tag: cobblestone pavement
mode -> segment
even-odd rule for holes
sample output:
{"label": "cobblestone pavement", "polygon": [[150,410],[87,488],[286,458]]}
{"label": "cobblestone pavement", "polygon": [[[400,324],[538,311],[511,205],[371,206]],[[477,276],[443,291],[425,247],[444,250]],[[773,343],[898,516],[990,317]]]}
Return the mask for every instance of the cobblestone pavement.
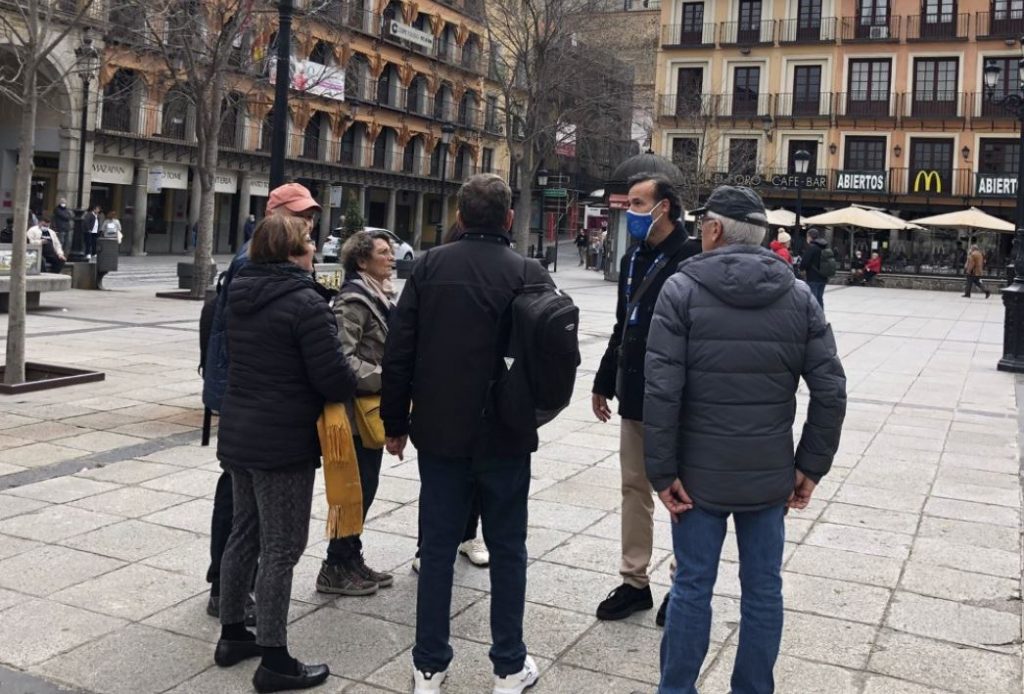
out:
{"label": "cobblestone pavement", "polygon": [[[867,288],[830,288],[826,301],[849,376],[850,406],[840,454],[808,510],[788,516],[785,573],[786,625],[777,672],[778,691],[881,694],[1021,692],[1020,500],[1015,379],[994,369],[1001,350],[1002,308],[997,298],[966,300],[955,294]],[[212,448],[199,447],[198,303],[154,298],[157,271],[139,262],[137,284],[123,278],[109,291],[43,295],[51,308],[29,316],[28,355],[36,361],[96,368],[107,373],[105,382],[0,399],[0,667],[0,692],[55,691],[41,679],[80,691],[117,694],[247,692],[255,661],[222,671],[211,662],[218,625],[204,613],[211,501],[219,469]],[[582,353],[577,400],[558,420],[541,430],[542,446],[532,462],[526,638],[543,671],[536,692],[651,693],[657,681],[659,634],[652,610],[618,623],[599,623],[592,615],[599,600],[618,583],[619,490],[617,422],[597,424],[590,411],[588,391],[613,318],[614,286],[564,260],[557,277],[582,308]],[[301,659],[327,661],[334,675],[321,692],[409,692],[416,580],[409,566],[416,546],[417,462],[386,457],[381,486],[364,538],[369,564],[396,573],[395,586],[368,598],[329,599],[314,592],[315,575],[325,550],[323,487],[318,487],[309,546],[295,573],[290,630],[292,649]],[[458,559],[452,626],[456,656],[446,692],[474,694],[489,691],[488,573]],[[715,617],[701,692],[724,694],[737,640],[739,608],[735,541],[727,541],[714,602]],[[656,604],[668,588],[669,521],[658,511],[652,572]]]}

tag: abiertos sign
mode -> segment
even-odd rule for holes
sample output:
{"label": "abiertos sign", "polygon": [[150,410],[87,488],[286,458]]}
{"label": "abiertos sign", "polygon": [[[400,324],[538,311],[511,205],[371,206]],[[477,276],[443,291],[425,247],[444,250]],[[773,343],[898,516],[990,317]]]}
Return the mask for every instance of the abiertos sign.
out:
{"label": "abiertos sign", "polygon": [[976,176],[976,195],[980,197],[1014,197],[1017,192],[1018,180],[1017,176],[1008,174],[994,174],[978,173]]}
{"label": "abiertos sign", "polygon": [[842,191],[872,193],[885,193],[887,188],[887,176],[885,172],[872,172],[838,171],[836,181],[836,190]]}

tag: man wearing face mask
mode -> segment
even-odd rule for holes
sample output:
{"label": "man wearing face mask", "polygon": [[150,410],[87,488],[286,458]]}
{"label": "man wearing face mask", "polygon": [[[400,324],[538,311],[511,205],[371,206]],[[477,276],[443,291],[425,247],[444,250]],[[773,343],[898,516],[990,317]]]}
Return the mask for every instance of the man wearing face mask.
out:
{"label": "man wearing face mask", "polygon": [[[592,394],[592,411],[601,422],[608,422],[612,414],[608,401],[615,396],[619,399],[620,429],[620,461],[622,480],[621,576],[623,583],[598,605],[597,618],[604,620],[622,620],[637,611],[654,608],[648,572],[653,550],[654,508],[653,490],[645,472],[643,445],[644,366],[648,334],[655,305],[662,286],[683,260],[701,252],[700,241],[689,238],[682,224],[682,207],[679,195],[671,181],[662,175],[644,173],[629,179],[627,227],[633,241],[620,262],[616,322],[596,376]],[[662,626],[664,621],[664,602],[655,621]]]}
{"label": "man wearing face mask", "polygon": [[67,205],[66,198],[60,198],[58,206],[55,209],[53,215],[53,225],[56,231],[60,244],[64,247],[68,247],[68,243],[73,222],[73,216]]}

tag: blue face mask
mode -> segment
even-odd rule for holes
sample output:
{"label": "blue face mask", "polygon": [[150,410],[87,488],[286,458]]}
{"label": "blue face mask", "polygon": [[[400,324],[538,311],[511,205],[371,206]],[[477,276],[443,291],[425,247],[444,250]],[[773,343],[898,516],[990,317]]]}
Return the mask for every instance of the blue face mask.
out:
{"label": "blue face mask", "polygon": [[[652,211],[645,213],[638,213],[631,210],[626,210],[627,224],[627,230],[631,237],[640,241],[646,241],[653,229],[654,224],[658,222],[664,213],[660,214],[654,219],[652,207]],[[655,203],[655,208],[660,203]]]}

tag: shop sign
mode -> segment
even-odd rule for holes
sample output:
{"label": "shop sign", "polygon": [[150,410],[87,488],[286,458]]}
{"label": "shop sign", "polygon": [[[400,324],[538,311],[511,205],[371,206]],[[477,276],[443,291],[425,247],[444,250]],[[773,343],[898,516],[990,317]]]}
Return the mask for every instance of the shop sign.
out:
{"label": "shop sign", "polygon": [[161,167],[163,171],[162,189],[188,190],[188,166],[172,164],[162,164]]}
{"label": "shop sign", "polygon": [[808,174],[787,174],[785,175],[773,175],[770,179],[770,185],[774,187],[792,189],[801,188],[807,190],[825,190],[828,186],[828,179],[826,175]]}
{"label": "shop sign", "polygon": [[149,169],[147,184],[147,194],[158,194],[162,191],[163,175],[163,169],[158,166],[156,166]]}
{"label": "shop sign", "polygon": [[404,40],[408,41],[425,49],[430,50],[433,46],[433,35],[429,33],[395,20],[391,20],[388,25],[390,36],[395,39]]}
{"label": "shop sign", "polygon": [[1018,177],[1010,174],[996,174],[978,173],[976,176],[976,195],[980,197],[1013,197],[1017,194],[1018,181]]}
{"label": "shop sign", "polygon": [[215,192],[233,194],[237,192],[238,185],[237,172],[230,172],[218,171],[215,175]]}
{"label": "shop sign", "polygon": [[932,192],[942,194],[942,174],[936,170],[926,171],[928,170],[918,170],[915,175],[912,189],[914,193],[918,193],[923,192],[928,193]]}
{"label": "shop sign", "polygon": [[329,201],[330,207],[336,209],[341,208],[343,200],[343,186],[333,185],[330,186]]}
{"label": "shop sign", "polygon": [[91,179],[93,183],[100,183],[120,185],[133,185],[134,165],[130,160],[118,159],[94,156],[92,163],[92,174]]}
{"label": "shop sign", "polygon": [[630,206],[628,195],[620,194],[611,194],[609,197],[609,208],[617,210],[628,210]]}
{"label": "shop sign", "polygon": [[265,178],[250,177],[249,182],[249,187],[250,195],[256,197],[269,197],[269,180]]}
{"label": "shop sign", "polygon": [[885,193],[887,188],[886,180],[887,176],[885,172],[837,171],[836,186],[836,191],[871,193]]}

